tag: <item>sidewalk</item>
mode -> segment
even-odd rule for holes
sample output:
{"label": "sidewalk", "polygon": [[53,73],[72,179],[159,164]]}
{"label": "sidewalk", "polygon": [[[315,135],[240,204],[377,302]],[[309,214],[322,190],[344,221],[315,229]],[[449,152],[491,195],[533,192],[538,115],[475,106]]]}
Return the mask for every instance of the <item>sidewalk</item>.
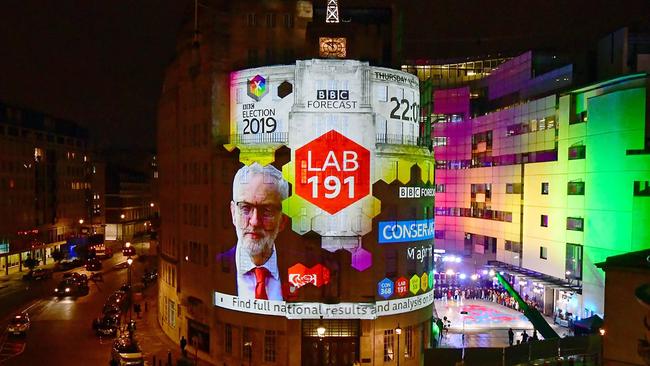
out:
{"label": "sidewalk", "polygon": [[[179,345],[175,343],[163,332],[158,323],[157,316],[158,312],[157,297],[157,284],[153,284],[144,290],[140,301],[142,310],[141,319],[136,319],[136,329],[135,336],[142,349],[146,365],[154,366],[153,361],[155,355],[157,365],[167,366],[168,353],[171,352],[172,365],[176,365],[178,361],[181,357]],[[145,311],[145,301],[147,304],[147,311]]]}

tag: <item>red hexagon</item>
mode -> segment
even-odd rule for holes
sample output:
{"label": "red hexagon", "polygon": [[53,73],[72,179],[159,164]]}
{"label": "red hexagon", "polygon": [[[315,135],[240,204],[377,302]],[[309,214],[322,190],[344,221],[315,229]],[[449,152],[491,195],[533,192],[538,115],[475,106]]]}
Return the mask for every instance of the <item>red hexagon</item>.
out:
{"label": "red hexagon", "polygon": [[296,194],[328,212],[334,214],[369,194],[370,190],[370,151],[335,130],[331,130],[296,150],[295,158],[296,176]]}

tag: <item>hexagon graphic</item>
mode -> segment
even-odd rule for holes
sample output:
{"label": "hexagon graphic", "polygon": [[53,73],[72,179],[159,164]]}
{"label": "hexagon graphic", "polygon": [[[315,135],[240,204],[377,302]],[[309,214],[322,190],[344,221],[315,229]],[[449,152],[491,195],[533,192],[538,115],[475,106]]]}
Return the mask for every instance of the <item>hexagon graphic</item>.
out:
{"label": "hexagon graphic", "polygon": [[420,289],[420,287],[421,281],[419,276],[417,275],[413,275],[410,280],[410,284],[409,288],[410,292],[414,295],[418,293]]}
{"label": "hexagon graphic", "polygon": [[351,266],[358,271],[364,271],[369,268],[372,264],[372,254],[368,251],[362,248],[360,248],[352,252]]}
{"label": "hexagon graphic", "polygon": [[248,86],[247,93],[250,97],[256,101],[260,101],[268,92],[267,83],[269,81],[260,75],[256,75],[256,76],[248,80]]}
{"label": "hexagon graphic", "polygon": [[331,130],[297,149],[295,155],[295,192],[299,196],[331,214],[335,214],[355,202],[366,196],[370,193],[370,154],[369,150],[336,131]]}
{"label": "hexagon graphic", "polygon": [[428,280],[429,282],[429,288],[432,289],[434,288],[435,284],[435,277],[433,271],[429,272]]}
{"label": "hexagon graphic", "polygon": [[279,98],[284,98],[292,93],[293,89],[293,85],[289,82],[288,81],[284,81],[278,86],[277,90],[277,94]]}
{"label": "hexagon graphic", "polygon": [[407,295],[409,290],[409,284],[407,279],[403,277],[399,277],[395,282],[395,292],[399,297],[403,297]]}
{"label": "hexagon graphic", "polygon": [[427,292],[426,291],[429,287],[429,283],[428,274],[425,272],[424,272],[421,277],[421,284],[420,286],[423,292]]}
{"label": "hexagon graphic", "polygon": [[385,278],[379,282],[378,283],[377,292],[378,290],[378,295],[383,298],[386,299],[390,298],[394,293],[394,285],[393,281],[387,278]]}

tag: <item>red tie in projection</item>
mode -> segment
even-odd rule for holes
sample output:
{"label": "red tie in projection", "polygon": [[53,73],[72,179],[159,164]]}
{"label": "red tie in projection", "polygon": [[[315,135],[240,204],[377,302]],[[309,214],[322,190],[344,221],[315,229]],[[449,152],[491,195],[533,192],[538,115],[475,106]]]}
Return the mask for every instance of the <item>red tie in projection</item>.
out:
{"label": "red tie in projection", "polygon": [[266,268],[262,267],[255,267],[254,271],[256,279],[255,294],[255,298],[258,299],[268,300],[268,296],[266,290],[266,279],[270,273]]}

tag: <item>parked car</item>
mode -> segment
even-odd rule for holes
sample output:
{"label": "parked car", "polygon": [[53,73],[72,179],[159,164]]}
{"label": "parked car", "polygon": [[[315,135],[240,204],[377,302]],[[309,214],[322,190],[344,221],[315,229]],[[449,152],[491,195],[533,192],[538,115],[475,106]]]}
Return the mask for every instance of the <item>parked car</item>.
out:
{"label": "parked car", "polygon": [[19,335],[25,336],[30,328],[31,324],[28,313],[23,312],[23,313],[15,315],[10,321],[7,328],[7,334],[11,336],[21,336]]}
{"label": "parked car", "polygon": [[130,307],[128,295],[125,291],[118,290],[109,296],[105,302],[104,309],[117,308],[124,312]]}
{"label": "parked car", "polygon": [[25,280],[40,280],[52,278],[52,271],[48,269],[37,268],[37,269],[30,270],[28,273],[23,276],[24,281]]}
{"label": "parked car", "polygon": [[102,314],[99,318],[94,319],[92,326],[98,336],[116,336],[120,323],[121,317],[120,313],[110,312]]}
{"label": "parked car", "polygon": [[102,269],[102,265],[101,261],[97,258],[92,258],[88,260],[85,266],[85,268],[89,271],[93,272],[95,271],[99,271]]}
{"label": "parked car", "polygon": [[113,361],[117,361],[118,365],[144,365],[144,360],[143,355],[138,344],[133,338],[127,337],[120,337],[114,341],[113,346],[111,352],[111,357]]}

